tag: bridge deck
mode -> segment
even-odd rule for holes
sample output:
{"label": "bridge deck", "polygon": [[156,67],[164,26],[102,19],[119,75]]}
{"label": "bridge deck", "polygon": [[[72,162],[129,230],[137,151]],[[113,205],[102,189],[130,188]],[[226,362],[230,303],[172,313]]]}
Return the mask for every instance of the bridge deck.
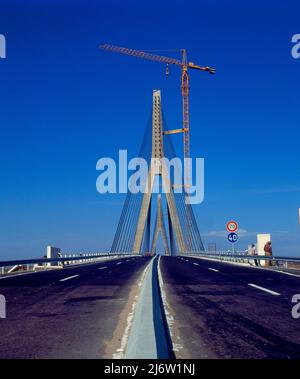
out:
{"label": "bridge deck", "polygon": [[[171,321],[171,334],[176,358],[300,358],[300,320],[292,318],[292,296],[300,292],[300,277],[286,273],[191,257],[165,257],[160,258],[160,280],[167,319]],[[139,294],[147,298],[151,295],[139,290],[142,275],[151,259],[141,257],[130,257],[59,270],[34,273],[0,279],[0,291],[7,299],[7,318],[1,321],[0,358],[112,358],[121,346],[128,320]],[[148,299],[154,314],[158,309],[158,304]],[[156,284],[156,270],[153,270],[152,282]],[[151,284],[151,275],[146,280]],[[163,333],[155,333],[155,338]],[[140,334],[139,327],[135,336]]]}
{"label": "bridge deck", "polygon": [[213,261],[191,258],[161,257],[161,270],[168,301],[174,321],[173,339],[180,340],[181,348],[175,356],[182,358],[300,358],[300,324],[299,319],[293,319],[291,315],[292,305],[291,300],[294,294],[300,293],[300,277],[291,276],[276,272],[257,269]]}
{"label": "bridge deck", "polygon": [[29,274],[0,279],[0,293],[6,296],[7,304],[7,319],[1,319],[0,358],[111,358],[114,352],[118,348],[123,330],[124,315],[130,312],[125,308],[130,306],[132,292],[136,287],[136,283],[150,259],[138,257],[136,258],[126,258],[73,268]]}

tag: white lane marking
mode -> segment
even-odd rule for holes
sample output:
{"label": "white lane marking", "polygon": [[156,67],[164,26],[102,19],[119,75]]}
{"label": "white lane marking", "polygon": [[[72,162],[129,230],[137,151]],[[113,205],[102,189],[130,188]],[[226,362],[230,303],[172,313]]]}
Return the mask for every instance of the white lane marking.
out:
{"label": "white lane marking", "polygon": [[108,269],[107,268],[107,266],[102,267],[98,268],[98,270]]}
{"label": "white lane marking", "polygon": [[219,272],[219,270],[212,268],[208,268],[208,270],[216,272]]}
{"label": "white lane marking", "polygon": [[118,263],[115,264],[118,265],[122,264],[122,262],[118,262]]}
{"label": "white lane marking", "polygon": [[197,266],[199,266],[199,264],[194,262],[193,264]]}
{"label": "white lane marking", "polygon": [[292,273],[279,270],[272,270],[270,271],[277,272],[287,275],[296,277],[300,277],[300,275],[294,274]]}
{"label": "white lane marking", "polygon": [[74,275],[66,278],[64,278],[58,281],[62,282],[72,279],[76,277],[79,277],[79,275]]}
{"label": "white lane marking", "polygon": [[2,279],[6,279],[15,277],[24,275],[28,274],[35,273],[37,272],[25,272],[27,273],[22,273],[18,274],[8,275],[1,277],[0,276],[0,280]]}
{"label": "white lane marking", "polygon": [[186,260],[186,262],[189,262],[189,260]]}
{"label": "white lane marking", "polygon": [[[300,278],[300,275],[289,272],[267,268],[262,267],[250,266],[246,266],[245,264],[233,262],[226,261],[222,261],[222,264],[233,265],[234,265],[245,268],[250,268],[254,270],[260,270],[278,273],[296,277]],[[216,259],[204,257],[197,257],[197,259],[209,261],[214,261],[221,262]]]}
{"label": "white lane marking", "polygon": [[27,271],[29,272],[24,272],[17,274],[10,274],[9,276],[9,274],[2,277],[0,277],[0,281],[2,279],[7,279],[16,277],[21,276],[27,275],[34,274],[41,272],[46,272],[44,271]]}
{"label": "white lane marking", "polygon": [[126,262],[129,262],[131,260],[126,260]]}
{"label": "white lane marking", "polygon": [[250,283],[247,284],[252,287],[263,291],[271,294],[275,296],[280,296],[280,293],[276,292],[260,286]]}

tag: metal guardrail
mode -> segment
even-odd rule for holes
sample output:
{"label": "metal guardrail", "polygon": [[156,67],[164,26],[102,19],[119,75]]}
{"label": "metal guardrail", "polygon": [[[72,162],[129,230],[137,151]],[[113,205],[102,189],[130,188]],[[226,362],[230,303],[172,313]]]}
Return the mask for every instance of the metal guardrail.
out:
{"label": "metal guardrail", "polygon": [[262,261],[269,261],[275,263],[277,267],[282,263],[300,263],[300,257],[295,257],[275,256],[253,255],[248,255],[247,253],[243,252],[229,253],[231,252],[216,252],[212,253],[204,252],[197,253],[187,253],[187,255],[208,258],[213,258],[221,260],[230,260],[243,261],[247,261],[247,262],[256,260],[260,263]]}
{"label": "metal guardrail", "polygon": [[45,268],[49,267],[49,264],[54,263],[73,264],[69,262],[74,262],[85,263],[94,261],[100,258],[111,258],[123,256],[130,256],[134,254],[130,253],[115,253],[111,254],[105,253],[95,254],[85,254],[79,255],[65,254],[58,258],[48,258],[26,259],[14,260],[4,261],[0,261],[0,274],[4,275],[5,271],[4,268],[7,267],[22,266],[26,266],[28,272],[30,265],[40,265]]}

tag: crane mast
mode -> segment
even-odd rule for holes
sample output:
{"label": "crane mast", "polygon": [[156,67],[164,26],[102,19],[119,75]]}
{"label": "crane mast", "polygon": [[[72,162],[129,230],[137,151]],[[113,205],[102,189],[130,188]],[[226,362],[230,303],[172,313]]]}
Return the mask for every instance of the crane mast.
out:
{"label": "crane mast", "polygon": [[[186,52],[185,48],[182,52],[182,64],[181,87],[182,97],[183,121],[183,138],[184,154],[184,158],[190,158],[190,146],[189,123],[189,79],[187,61],[186,56]],[[186,184],[189,185],[190,183],[189,172],[187,172],[186,179]]]}

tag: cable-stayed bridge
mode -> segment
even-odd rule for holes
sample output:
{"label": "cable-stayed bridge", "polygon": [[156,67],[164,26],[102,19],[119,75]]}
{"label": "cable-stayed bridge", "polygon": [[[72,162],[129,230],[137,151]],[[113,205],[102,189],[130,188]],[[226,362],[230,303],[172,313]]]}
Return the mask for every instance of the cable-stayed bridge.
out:
{"label": "cable-stayed bridge", "polygon": [[[136,193],[128,192],[111,249],[111,253],[122,252],[132,252],[136,254],[144,254],[150,251],[151,240],[156,242],[158,236],[157,232],[162,231],[164,246],[166,252],[172,256],[189,252],[200,252],[204,251],[203,244],[193,211],[184,187],[184,179],[182,175],[180,177],[180,183],[174,183],[175,174],[171,175],[170,169],[166,163],[165,158],[170,162],[177,157],[170,136],[163,134],[164,126],[162,108],[161,94],[159,90],[153,91],[152,112],[152,126],[146,130],[139,156],[147,161],[149,169],[144,193]],[[151,236],[151,214],[155,212],[157,202],[154,199],[154,193],[155,180],[159,180],[161,185],[161,189],[165,191],[167,221],[166,219],[167,228],[165,228],[163,220],[162,202],[160,197],[158,202],[159,217],[158,221],[160,226],[154,224],[154,232]],[[152,253],[156,245],[152,243]],[[181,188],[176,191],[176,186]],[[153,132],[149,135],[149,131]]]}
{"label": "cable-stayed bridge", "polygon": [[[228,253],[205,251],[192,206],[186,199],[186,191],[175,191],[176,185],[184,189],[184,181],[176,182],[168,170],[164,158],[173,159],[176,155],[169,135],[164,136],[165,121],[162,115],[160,91],[153,91],[151,122],[146,130],[139,156],[150,162],[145,184],[148,191],[137,193],[128,192],[115,233],[110,253],[64,254],[53,248],[47,258],[0,262],[0,358],[125,358],[130,359],[147,358],[151,359],[194,358],[300,358],[300,260],[292,257],[247,256],[244,252]],[[155,194],[155,181],[165,190]],[[156,245],[159,238],[163,239],[163,250]]]}

